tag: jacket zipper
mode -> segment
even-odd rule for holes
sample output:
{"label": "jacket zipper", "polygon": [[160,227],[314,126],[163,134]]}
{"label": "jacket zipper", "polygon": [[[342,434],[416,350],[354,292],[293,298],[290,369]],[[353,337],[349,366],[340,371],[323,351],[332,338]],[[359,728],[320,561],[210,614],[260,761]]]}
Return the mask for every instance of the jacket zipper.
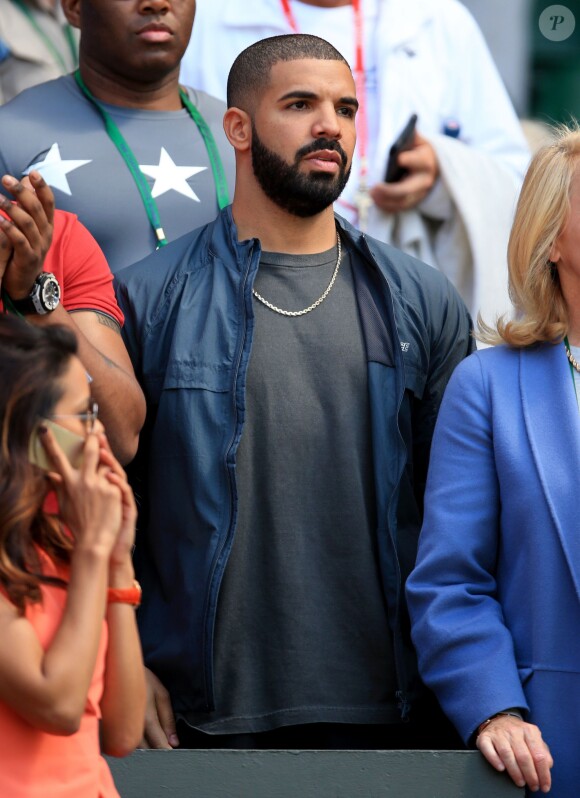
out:
{"label": "jacket zipper", "polygon": [[[407,720],[411,706],[405,690],[406,681],[405,677],[406,671],[399,645],[397,641],[400,636],[400,620],[402,587],[401,570],[396,543],[389,525],[388,530],[396,565],[397,581],[395,615],[394,644],[393,648],[396,676],[399,689],[395,693],[402,719]],[[376,268],[380,278],[386,287],[388,295],[388,305],[391,316],[390,320],[391,328],[396,334],[393,344],[396,348],[399,368],[399,374],[404,375],[404,366],[399,346],[392,292],[388,283],[377,263],[370,249],[365,235],[361,233],[361,239],[366,253]],[[403,441],[398,421],[404,394],[404,377],[401,385],[398,389],[397,406],[397,432],[401,441]],[[390,496],[387,509],[387,522],[392,513],[393,495]],[[404,469],[404,462],[398,473],[396,482],[399,483]]]}

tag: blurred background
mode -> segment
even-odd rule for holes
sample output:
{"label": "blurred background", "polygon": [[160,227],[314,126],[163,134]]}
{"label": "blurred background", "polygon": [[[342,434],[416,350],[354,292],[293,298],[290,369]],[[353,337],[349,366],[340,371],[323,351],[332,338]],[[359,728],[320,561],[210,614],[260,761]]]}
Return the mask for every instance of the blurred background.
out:
{"label": "blurred background", "polygon": [[484,34],[519,116],[545,122],[560,122],[569,120],[571,114],[580,120],[580,0],[570,0],[557,4],[539,0],[461,0],[477,20]]}

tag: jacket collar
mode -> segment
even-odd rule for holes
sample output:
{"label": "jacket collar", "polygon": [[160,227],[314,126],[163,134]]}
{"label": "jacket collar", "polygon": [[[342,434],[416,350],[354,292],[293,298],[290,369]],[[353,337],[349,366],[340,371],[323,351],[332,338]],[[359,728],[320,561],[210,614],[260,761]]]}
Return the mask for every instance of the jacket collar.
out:
{"label": "jacket collar", "polygon": [[520,351],[520,382],[524,419],[535,465],[547,503],[573,578],[577,595],[580,600],[580,524],[577,500],[579,488],[578,477],[580,462],[580,423],[579,412],[571,380],[570,370],[563,345],[546,344],[539,347],[525,348]]}
{"label": "jacket collar", "polygon": [[[247,259],[251,252],[261,252],[260,241],[256,238],[239,241],[236,224],[233,218],[231,203],[219,212],[215,220],[207,225],[205,229],[209,238],[209,251],[217,255],[224,252],[224,247],[231,253],[235,265],[239,271],[245,271],[247,267]],[[223,259],[224,265],[229,266],[229,259]]]}

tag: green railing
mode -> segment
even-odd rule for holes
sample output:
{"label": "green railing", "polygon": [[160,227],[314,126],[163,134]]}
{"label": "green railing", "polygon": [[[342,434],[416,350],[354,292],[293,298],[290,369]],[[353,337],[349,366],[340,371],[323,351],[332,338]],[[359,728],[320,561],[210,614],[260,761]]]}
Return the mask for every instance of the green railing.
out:
{"label": "green railing", "polygon": [[124,760],[109,760],[121,798],[383,798],[521,798],[523,791],[515,787],[508,777],[493,770],[476,751],[260,751],[213,750],[139,751]]}

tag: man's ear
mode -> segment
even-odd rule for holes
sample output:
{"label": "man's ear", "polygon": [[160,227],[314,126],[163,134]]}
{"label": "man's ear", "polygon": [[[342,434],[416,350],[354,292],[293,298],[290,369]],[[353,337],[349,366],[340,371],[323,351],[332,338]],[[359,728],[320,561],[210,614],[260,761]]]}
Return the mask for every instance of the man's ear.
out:
{"label": "man's ear", "polygon": [[81,0],[61,0],[61,3],[64,14],[69,24],[78,29],[80,29],[81,25],[80,22],[81,14],[80,10]]}
{"label": "man's ear", "polygon": [[225,134],[229,141],[236,151],[241,152],[249,150],[251,146],[252,129],[252,125],[250,116],[247,112],[235,107],[230,107],[226,112],[224,116],[223,125]]}

